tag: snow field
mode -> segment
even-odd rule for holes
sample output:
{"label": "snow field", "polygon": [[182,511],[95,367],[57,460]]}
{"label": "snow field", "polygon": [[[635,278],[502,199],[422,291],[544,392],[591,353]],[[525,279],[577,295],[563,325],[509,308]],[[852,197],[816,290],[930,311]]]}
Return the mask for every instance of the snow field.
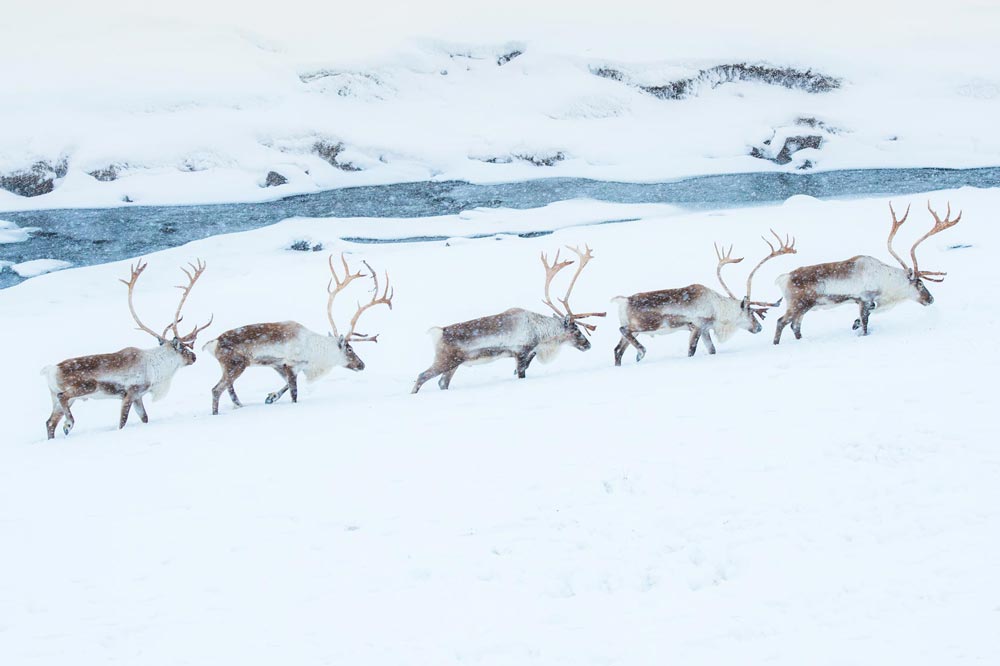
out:
{"label": "snow field", "polygon": [[[337,240],[344,231],[383,224],[374,220],[289,220],[273,227],[206,240],[152,255],[135,294],[140,315],[154,327],[172,313],[181,263],[200,256],[209,267],[188,301],[186,323],[217,317],[197,345],[238,324],[294,319],[320,333],[325,330],[326,254],[283,250],[302,236],[388,271],[397,289],[393,311],[379,308],[365,315],[364,332],[381,332],[380,343],[355,346],[368,368],[300,385],[300,403],[261,404],[282,382],[272,370],[250,369],[236,385],[247,407],[210,416],[210,390],[220,371],[208,355],[178,373],[165,400],[147,403],[151,421],[116,432],[117,401],[77,402],[72,436],[43,441],[50,400],[39,368],[67,357],[151,343],[131,326],[119,277],[128,276],[128,261],[44,275],[0,293],[0,348],[10,350],[0,385],[0,519],[6,538],[0,556],[0,655],[5,663],[351,663],[597,664],[718,663],[842,664],[990,662],[1000,654],[995,557],[998,542],[996,426],[989,417],[998,358],[988,337],[998,321],[989,299],[1000,284],[991,260],[1000,192],[969,189],[931,194],[934,206],[965,210],[961,224],[920,246],[922,267],[950,272],[928,309],[909,303],[871,319],[872,335],[862,340],[849,329],[857,311],[850,306],[806,315],[803,340],[771,345],[775,311],[757,336],[740,331],[713,356],[686,357],[686,335],[642,339],[650,352],[638,366],[630,349],[623,368],[611,367],[617,327],[611,296],[699,282],[716,289],[713,241],[733,243],[745,263],[725,269],[735,292],[765,248],[758,236],[769,228],[796,236],[799,254],[766,263],[755,280],[755,297],[777,298],[774,277],[797,266],[866,253],[891,262],[884,248],[890,219],[885,199],[823,202],[799,196],[779,206],[698,213],[581,201],[528,211],[481,211],[527,228],[574,217],[643,218],[629,223],[564,229],[547,237],[486,239],[424,244],[350,245]],[[430,383],[415,397],[407,391],[433,357],[426,329],[520,306],[543,311],[540,252],[586,241],[596,254],[573,294],[580,309],[610,309],[585,354],[566,348],[551,365],[532,364],[526,380],[514,380],[512,360],[460,369],[447,393]],[[902,251],[931,224],[924,197],[914,196],[908,221],[896,241]],[[394,222],[409,233],[463,224],[452,217]],[[339,322],[353,312],[353,298],[343,299]]]}

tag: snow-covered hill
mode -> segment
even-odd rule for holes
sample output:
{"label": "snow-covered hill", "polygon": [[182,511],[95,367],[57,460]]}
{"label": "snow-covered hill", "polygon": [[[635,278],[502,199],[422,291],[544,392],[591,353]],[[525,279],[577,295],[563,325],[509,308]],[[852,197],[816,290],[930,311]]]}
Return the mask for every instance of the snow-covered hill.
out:
{"label": "snow-covered hill", "polygon": [[64,2],[6,8],[0,27],[0,210],[69,206],[257,200],[345,185],[456,178],[488,182],[568,175],[646,182],[702,173],[884,166],[978,166],[1000,164],[1000,144],[993,126],[1000,111],[996,3],[975,0],[955,2],[842,2],[828,11],[808,13],[789,0],[680,8],[673,3],[632,0],[617,3],[435,0],[410,6],[374,2],[347,9],[343,3],[185,1],[147,6],[113,0],[81,5]]}
{"label": "snow-covered hill", "polygon": [[[999,319],[990,304],[1000,285],[993,259],[1000,191],[966,189],[932,195],[965,210],[961,224],[922,246],[922,267],[949,271],[930,308],[909,304],[872,318],[872,336],[856,338],[851,307],[807,315],[803,340],[771,345],[773,315],[761,335],[738,334],[713,356],[685,357],[685,335],[653,338],[645,361],[611,367],[617,326],[613,312],[597,330],[591,352],[564,351],[551,365],[534,364],[526,381],[514,380],[511,362],[460,369],[447,393],[430,384],[417,396],[408,395],[413,379],[432,360],[427,328],[519,306],[542,309],[540,251],[587,241],[597,255],[576,289],[580,308],[605,308],[613,295],[699,282],[715,287],[713,241],[736,243],[736,255],[760,256],[768,227],[797,236],[799,254],[766,264],[754,293],[774,298],[773,278],[795,266],[867,253],[885,259],[886,200],[822,202],[800,196],[776,207],[683,214],[668,208],[605,205],[610,219],[641,217],[639,222],[570,228],[545,237],[361,246],[338,241],[343,232],[387,223],[361,220],[291,220],[257,231],[210,239],[150,256],[136,299],[144,318],[160,320],[172,309],[180,263],[201,256],[209,267],[189,302],[189,321],[216,314],[207,338],[246,322],[292,319],[325,331],[326,254],[284,249],[303,238],[388,269],[397,289],[394,309],[371,312],[369,330],[382,332],[378,345],[358,345],[368,369],[358,374],[341,371],[301,390],[300,403],[261,404],[279,380],[271,370],[249,370],[237,385],[247,407],[210,417],[210,390],[220,371],[207,354],[179,373],[167,398],[148,405],[152,421],[115,431],[116,402],[77,403],[77,430],[48,444],[43,437],[50,402],[39,367],[72,356],[146,344],[124,307],[127,262],[44,275],[0,293],[0,349],[6,350],[0,396],[3,438],[0,447],[0,661],[11,664],[452,664],[752,664],[991,663],[999,657],[996,554],[999,545],[997,428],[992,418],[999,353],[990,339]],[[551,215],[592,222],[594,202],[525,211],[482,211],[524,228],[542,228]],[[918,197],[897,242],[903,248],[930,225],[924,197]],[[458,231],[474,218],[399,221]]]}

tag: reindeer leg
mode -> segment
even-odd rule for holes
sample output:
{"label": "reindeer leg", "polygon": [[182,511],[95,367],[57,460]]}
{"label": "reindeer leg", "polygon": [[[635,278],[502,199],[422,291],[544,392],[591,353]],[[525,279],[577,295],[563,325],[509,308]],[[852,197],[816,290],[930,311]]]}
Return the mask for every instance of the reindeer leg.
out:
{"label": "reindeer leg", "polygon": [[620,340],[614,349],[615,366],[620,368],[622,358],[625,351],[629,345],[628,341],[623,335]]}
{"label": "reindeer leg", "polygon": [[265,401],[266,404],[272,404],[277,401],[289,390],[290,386],[286,383],[282,388],[275,392],[272,392],[267,395]]}
{"label": "reindeer leg", "polygon": [[131,391],[127,390],[126,391],[122,399],[121,410],[119,425],[119,429],[123,429],[127,422],[129,413],[133,403],[133,399]]}
{"label": "reindeer leg", "polygon": [[790,324],[796,339],[801,339],[801,321],[805,314],[811,309],[812,305],[803,305],[800,301],[798,304],[794,303],[789,303],[785,312],[777,321],[774,340],[775,345],[779,344],[780,340],[781,334],[786,325]]}
{"label": "reindeer leg", "polygon": [[436,363],[419,375],[418,375],[413,388],[410,394],[416,394],[424,383],[441,374],[443,371]]}
{"label": "reindeer leg", "polygon": [[238,363],[224,367],[222,376],[217,384],[213,387],[212,392],[213,399],[212,408],[212,415],[218,415],[218,403],[223,390],[228,390],[229,396],[235,407],[239,409],[242,405],[237,396],[234,387],[235,380],[247,369],[248,365],[244,363]]}
{"label": "reindeer leg", "polygon": [[60,393],[56,396],[62,413],[65,417],[63,424],[63,434],[68,436],[75,424],[75,420],[70,410],[72,400],[66,397],[65,393]]}
{"label": "reindeer leg", "polygon": [[709,354],[712,355],[716,354],[716,349],[710,335],[710,331],[707,329],[702,330],[702,337]]}
{"label": "reindeer leg", "polygon": [[286,384],[280,389],[278,391],[269,393],[265,400],[265,404],[272,404],[277,401],[289,390],[290,386],[287,375],[285,370],[287,366],[272,366],[273,369],[286,380]]}
{"label": "reindeer leg", "polygon": [[148,423],[148,418],[147,413],[143,404],[141,395],[137,395],[134,399],[132,407],[136,412],[139,416],[142,423]]}
{"label": "reindeer leg", "polygon": [[868,336],[868,322],[871,311],[875,308],[875,302],[860,300],[858,302],[860,311],[859,318],[855,320],[851,330],[856,330],[860,327],[862,331],[861,336]]}
{"label": "reindeer leg", "polygon": [[52,400],[53,406],[51,414],[49,418],[46,422],[47,439],[54,439],[55,435],[55,429],[62,417],[63,413],[62,409],[56,396],[53,393]]}
{"label": "reindeer leg", "polygon": [[297,380],[296,375],[293,369],[286,365],[285,367],[285,375],[287,379],[287,386],[290,390],[291,398],[293,404],[297,403]]}
{"label": "reindeer leg", "polygon": [[438,382],[439,388],[442,390],[448,390],[452,379],[460,364],[453,366],[449,369],[444,372]]}
{"label": "reindeer leg", "polygon": [[516,356],[516,368],[515,373],[519,379],[524,379],[526,376],[526,371],[531,362],[534,358],[536,354],[535,350],[528,353],[523,353]]}
{"label": "reindeer leg", "polygon": [[698,343],[702,334],[702,329],[698,327],[691,327],[691,335],[689,340],[688,357],[695,355]]}
{"label": "reindeer leg", "polygon": [[790,318],[787,313],[781,316],[777,319],[773,342],[774,346],[779,344],[783,330],[789,322]]}
{"label": "reindeer leg", "polygon": [[624,326],[619,329],[622,336],[637,349],[636,361],[638,362],[642,360],[646,353],[646,349],[636,338],[631,330]]}

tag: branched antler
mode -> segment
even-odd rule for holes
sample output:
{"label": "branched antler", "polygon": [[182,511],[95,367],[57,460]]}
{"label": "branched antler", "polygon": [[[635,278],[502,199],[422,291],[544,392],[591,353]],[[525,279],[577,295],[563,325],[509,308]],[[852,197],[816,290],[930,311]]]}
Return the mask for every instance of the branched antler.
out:
{"label": "branched antler", "polygon": [[386,282],[384,290],[381,296],[379,296],[379,286],[377,274],[373,268],[366,261],[363,262],[370,272],[370,276],[374,281],[373,294],[371,300],[363,306],[359,303],[358,308],[350,323],[350,328],[346,336],[346,340],[351,341],[366,341],[377,342],[378,334],[373,335],[361,334],[355,332],[356,325],[361,315],[367,310],[381,304],[387,305],[390,310],[392,309],[392,299],[394,295],[394,289],[390,285],[388,273],[384,273]]}
{"label": "branched antler", "polygon": [[146,332],[156,338],[158,342],[163,342],[165,334],[163,335],[158,334],[143,323],[139,318],[134,307],[133,298],[134,287],[138,279],[148,265],[140,259],[137,263],[131,266],[131,275],[129,280],[119,279],[119,281],[126,285],[128,290],[128,306],[132,317],[137,325],[137,329]]}
{"label": "branched antler", "polygon": [[763,264],[772,259],[785,254],[793,254],[797,252],[794,247],[795,243],[795,239],[787,235],[784,240],[771,228],[771,233],[775,238],[778,244],[777,248],[765,237],[761,237],[769,247],[771,252],[758,263],[750,273],[747,279],[746,288],[746,298],[747,302],[755,305],[762,305],[766,307],[771,307],[771,304],[756,302],[751,301],[751,292],[752,280],[756,272]]}
{"label": "branched antler", "polygon": [[179,285],[176,287],[182,290],[182,295],[175,313],[173,323],[167,327],[173,331],[174,337],[184,343],[188,344],[193,343],[199,333],[210,325],[214,320],[214,313],[210,318],[209,322],[202,326],[196,326],[187,336],[181,336],[178,330],[178,325],[183,318],[182,311],[190,292],[194,285],[204,272],[207,266],[207,264],[198,258],[195,264],[189,263],[190,271],[181,267],[182,272],[188,277],[188,285]]}
{"label": "branched antler", "polygon": [[560,250],[557,250],[552,266],[548,263],[547,256],[543,251],[541,254],[541,258],[545,271],[546,275],[544,291],[545,297],[543,301],[548,306],[559,316],[564,316],[569,313],[564,313],[557,308],[552,302],[550,295],[550,286],[553,279],[559,272],[574,262],[570,260],[559,262]]}
{"label": "branched antler", "polygon": [[902,219],[897,220],[896,215],[890,201],[889,206],[892,218],[892,228],[888,236],[887,245],[889,253],[900,263],[904,270],[909,271],[910,267],[896,254],[892,246],[893,240],[898,230],[907,219],[910,209],[909,203]]}
{"label": "branched antler", "polygon": [[332,276],[328,284],[328,294],[327,313],[332,332],[334,336],[339,337],[339,333],[334,320],[332,310],[333,303],[337,295],[347,287],[353,280],[363,277],[362,272],[352,274],[347,263],[345,254],[341,253],[341,259],[344,270],[344,278],[342,279],[338,276],[333,261],[333,255],[331,254],[328,259],[328,263]]}
{"label": "branched antler", "polygon": [[920,278],[935,282],[942,282],[946,273],[938,271],[921,271],[918,267],[917,259],[915,254],[917,246],[929,237],[956,225],[960,220],[962,216],[961,210],[955,219],[951,220],[950,201],[947,205],[947,209],[945,219],[941,220],[935,211],[931,207],[929,200],[927,206],[935,221],[935,223],[931,230],[918,239],[912,247],[910,253],[913,266],[913,272],[914,278]]}
{"label": "branched antler", "polygon": [[577,247],[566,246],[566,248],[577,255],[579,261],[577,270],[570,282],[564,297],[558,299],[565,310],[565,313],[559,310],[551,301],[550,292],[551,280],[562,270],[575,262],[573,260],[559,261],[559,253],[558,249],[553,265],[549,265],[546,254],[542,253],[541,258],[546,271],[545,292],[545,297],[544,301],[558,316],[569,317],[571,321],[581,326],[587,332],[597,330],[595,325],[579,321],[585,318],[592,317],[605,317],[607,312],[573,313],[569,303],[569,299],[578,278],[593,256],[591,248],[585,244],[585,250],[581,252]]}
{"label": "branched antler", "polygon": [[715,242],[714,247],[718,259],[717,272],[717,276],[720,283],[731,298],[736,298],[725,282],[721,272],[723,267],[728,264],[735,264],[743,261],[744,257],[733,259],[731,256],[733,248],[731,244],[727,252]]}

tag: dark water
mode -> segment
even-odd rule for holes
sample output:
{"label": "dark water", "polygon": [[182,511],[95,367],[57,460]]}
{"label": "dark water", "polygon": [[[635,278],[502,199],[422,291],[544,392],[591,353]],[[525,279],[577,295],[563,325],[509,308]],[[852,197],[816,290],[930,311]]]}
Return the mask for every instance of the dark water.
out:
{"label": "dark water", "polygon": [[[965,186],[1000,187],[1000,166],[974,169],[895,169],[851,170],[815,173],[751,173],[696,177],[663,183],[641,184],[558,178],[494,185],[476,185],[458,181],[413,183],[346,188],[296,196],[271,202],[185,206],[131,206],[107,209],[74,209],[0,213],[0,218],[39,229],[27,242],[0,245],[0,259],[17,263],[46,257],[69,261],[78,266],[102,263],[154,252],[213,235],[259,228],[293,216],[320,217],[416,217],[451,214],[478,207],[532,208],[567,199],[588,198],[617,203],[665,203],[691,208],[721,208],[778,202],[798,193],[823,198],[899,195]],[[0,289],[22,281],[12,270],[0,271]],[[426,240],[416,227],[412,240]],[[371,239],[353,238],[358,243]]]}

